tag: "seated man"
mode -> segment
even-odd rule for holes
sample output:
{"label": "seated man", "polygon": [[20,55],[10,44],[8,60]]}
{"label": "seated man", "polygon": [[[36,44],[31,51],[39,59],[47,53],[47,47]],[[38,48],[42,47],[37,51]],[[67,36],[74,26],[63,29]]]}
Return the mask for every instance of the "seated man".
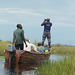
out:
{"label": "seated man", "polygon": [[37,50],[38,51],[41,53],[44,53],[45,49],[44,50],[44,46],[42,46],[42,43],[38,43]]}
{"label": "seated man", "polygon": [[38,52],[36,46],[34,44],[30,43],[28,39],[26,39],[27,48],[24,43],[24,50],[26,51],[30,51],[28,52],[32,51],[32,49],[36,52]]}

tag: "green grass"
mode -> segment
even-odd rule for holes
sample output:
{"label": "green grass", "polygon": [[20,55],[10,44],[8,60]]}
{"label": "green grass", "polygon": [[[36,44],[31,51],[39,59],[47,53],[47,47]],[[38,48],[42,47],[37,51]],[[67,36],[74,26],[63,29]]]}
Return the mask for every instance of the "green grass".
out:
{"label": "green grass", "polygon": [[[38,69],[38,75],[75,75],[75,47],[62,46],[56,47],[53,46],[52,48],[52,52],[50,52],[55,54],[68,56],[68,58],[63,59],[65,60],[60,60],[59,62],[59,60],[56,62],[54,62],[50,63],[50,61],[47,65],[47,63],[43,64],[40,65]],[[8,45],[12,43],[9,42],[6,42],[0,41],[0,56],[4,56],[4,50],[7,49]],[[38,44],[36,43],[35,43],[36,45]],[[0,57],[1,58],[2,58],[4,57]]]}
{"label": "green grass", "polygon": [[[71,54],[75,55],[75,47],[62,46],[60,45],[59,47],[57,44],[56,48],[54,45],[52,48],[52,52],[51,53],[62,55],[71,55]],[[7,49],[8,45],[12,43],[8,41],[9,42],[0,41],[0,56],[3,56],[4,54],[4,50]],[[37,42],[33,43],[37,46]]]}
{"label": "green grass", "polygon": [[55,62],[49,63],[51,62],[45,63],[43,65],[43,63],[39,66],[38,71],[38,75],[75,75],[75,63],[74,56],[70,56],[72,57],[66,58],[63,60],[62,60]]}
{"label": "green grass", "polygon": [[0,56],[4,56],[4,50],[7,49],[8,45],[12,43],[8,42],[6,42],[0,41]]}
{"label": "green grass", "polygon": [[4,56],[0,56],[0,59],[5,59],[5,57]]}
{"label": "green grass", "polygon": [[75,47],[63,46],[59,46],[61,47],[52,47],[52,52],[53,54],[66,55],[75,55]]}
{"label": "green grass", "polygon": [[62,46],[58,47],[52,47],[52,52],[50,53],[61,55],[63,55],[69,57],[62,60],[59,60],[55,62],[50,63],[50,61],[47,65],[47,63],[43,64],[40,65],[38,69],[38,75],[75,75],[75,47]]}

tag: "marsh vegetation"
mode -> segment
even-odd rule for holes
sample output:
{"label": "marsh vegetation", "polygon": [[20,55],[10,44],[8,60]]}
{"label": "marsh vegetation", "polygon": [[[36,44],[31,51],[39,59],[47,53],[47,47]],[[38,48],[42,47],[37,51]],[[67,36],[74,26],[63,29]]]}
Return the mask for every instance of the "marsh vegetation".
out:
{"label": "marsh vegetation", "polygon": [[[54,62],[50,63],[52,62],[44,63],[43,65],[43,63],[39,66],[38,71],[38,75],[75,75],[75,47],[65,46],[61,46],[59,47],[52,47],[52,53],[59,55],[65,56],[65,57],[62,61],[61,59],[55,62]],[[67,57],[66,58],[66,56],[67,56]]]}
{"label": "marsh vegetation", "polygon": [[[62,61],[61,59],[57,61],[53,62],[55,61],[50,62],[50,61],[46,63],[41,63],[41,66],[40,64],[38,68],[37,66],[37,71],[38,75],[75,75],[75,47],[73,46],[66,46],[58,45],[54,45],[52,46],[52,50],[51,54],[60,55],[65,56],[65,57]],[[4,50],[7,49],[8,45],[12,43],[8,41],[9,42],[0,41],[0,56],[4,56]],[[5,57],[0,57],[0,58],[4,58]],[[36,44],[37,46],[37,43]]]}

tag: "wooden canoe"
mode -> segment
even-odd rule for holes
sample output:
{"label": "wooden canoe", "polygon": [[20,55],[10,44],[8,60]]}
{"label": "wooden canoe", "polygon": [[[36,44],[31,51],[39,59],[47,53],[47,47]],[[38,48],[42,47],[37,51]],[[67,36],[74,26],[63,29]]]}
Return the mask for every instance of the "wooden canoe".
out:
{"label": "wooden canoe", "polygon": [[[11,61],[16,63],[21,62],[34,62],[48,60],[50,56],[51,51],[50,53],[50,51],[46,53],[41,53],[43,54],[35,52],[30,52],[22,50],[15,50],[14,55]],[[4,50],[5,54],[5,61],[8,62],[9,62],[9,52],[6,51],[8,50]]]}

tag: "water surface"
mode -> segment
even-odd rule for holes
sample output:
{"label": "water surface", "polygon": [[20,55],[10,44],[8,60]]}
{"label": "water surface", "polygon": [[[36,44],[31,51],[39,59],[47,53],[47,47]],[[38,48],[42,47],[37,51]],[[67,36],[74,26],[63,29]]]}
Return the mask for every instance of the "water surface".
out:
{"label": "water surface", "polygon": [[[14,63],[10,65],[6,62],[5,61],[5,60],[1,58],[0,61],[0,75],[37,75],[37,70],[34,69],[38,69],[35,67],[38,67],[38,63],[24,63],[14,64]],[[63,59],[63,57],[58,55],[52,54],[51,53],[49,60],[52,61],[58,61],[59,59]]]}

